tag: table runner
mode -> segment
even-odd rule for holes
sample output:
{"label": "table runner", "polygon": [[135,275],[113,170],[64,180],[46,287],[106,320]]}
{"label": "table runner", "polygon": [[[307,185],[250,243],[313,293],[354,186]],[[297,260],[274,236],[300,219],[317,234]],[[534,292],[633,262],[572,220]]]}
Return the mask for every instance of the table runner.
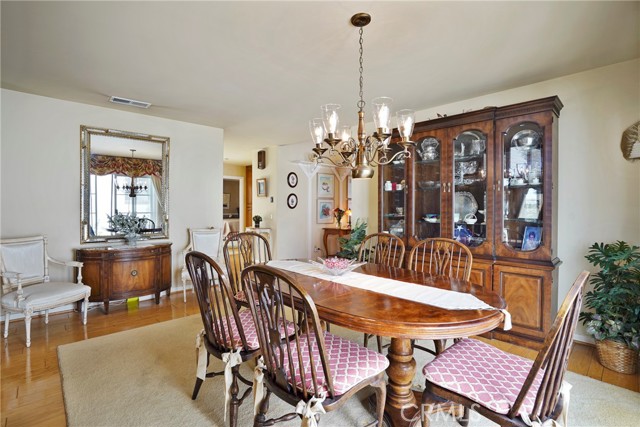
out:
{"label": "table runner", "polygon": [[466,293],[442,289],[405,282],[392,279],[368,275],[352,271],[339,276],[332,275],[324,272],[318,267],[309,263],[290,260],[272,260],[267,263],[268,266],[309,276],[361,289],[384,294],[407,300],[430,305],[450,310],[500,310],[504,315],[504,321],[503,330],[511,330],[511,315],[506,309],[498,309],[484,302],[473,295]]}

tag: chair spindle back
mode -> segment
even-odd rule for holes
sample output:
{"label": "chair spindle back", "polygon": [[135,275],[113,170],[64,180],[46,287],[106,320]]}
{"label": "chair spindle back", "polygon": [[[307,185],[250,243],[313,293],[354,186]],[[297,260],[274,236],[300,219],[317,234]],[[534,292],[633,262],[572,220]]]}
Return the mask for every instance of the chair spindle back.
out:
{"label": "chair spindle back", "polygon": [[223,272],[216,262],[204,253],[193,251],[185,255],[185,261],[194,287],[207,338],[210,344],[222,354],[234,350],[231,343],[237,343],[239,337],[243,350],[248,350],[244,332],[238,313],[238,308],[233,296],[233,292]]}
{"label": "chair spindle back", "polygon": [[515,417],[519,411],[524,399],[541,370],[545,370],[541,375],[541,381],[535,401],[533,412],[530,416],[532,420],[538,419],[545,420],[551,416],[558,402],[559,392],[567,365],[573,341],[573,337],[582,304],[582,291],[589,276],[588,271],[583,271],[574,282],[562,305],[538,355],[520,393],[509,413],[510,417]]}
{"label": "chair spindle back", "polygon": [[386,233],[374,233],[366,236],[361,244],[358,255],[358,261],[384,265],[394,267],[402,267],[404,259],[405,247],[404,242],[398,237],[392,234]]}
{"label": "chair spindle back", "polygon": [[248,266],[261,263],[265,263],[272,259],[271,250],[268,240],[261,234],[252,232],[244,232],[229,235],[223,247],[223,252],[229,278],[234,294],[242,290],[241,277],[241,273],[244,268]]}
{"label": "chair spindle back", "polygon": [[[324,333],[321,327],[315,305],[310,296],[287,275],[271,267],[260,265],[246,267],[242,274],[242,281],[256,326],[258,338],[266,366],[265,379],[279,397],[295,406],[301,399],[307,401],[326,389],[328,400],[334,398],[335,394],[325,349]],[[287,320],[298,326],[288,339],[281,340],[280,336]]]}
{"label": "chair spindle back", "polygon": [[441,275],[460,279],[468,281],[470,277],[473,257],[469,249],[464,245],[455,240],[444,238],[429,238],[417,242],[410,252],[408,263],[408,268],[415,271],[423,272],[427,272],[433,275]]}

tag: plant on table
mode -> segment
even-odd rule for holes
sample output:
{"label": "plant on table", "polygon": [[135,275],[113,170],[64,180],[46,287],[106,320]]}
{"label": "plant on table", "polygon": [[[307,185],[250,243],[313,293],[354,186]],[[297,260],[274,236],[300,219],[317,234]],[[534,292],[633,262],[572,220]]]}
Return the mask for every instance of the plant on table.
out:
{"label": "plant on table", "polygon": [[148,219],[143,217],[138,217],[134,215],[118,213],[113,214],[115,215],[108,216],[108,221],[109,229],[115,232],[124,234],[127,239],[134,239],[139,237],[140,232],[144,229]]}
{"label": "plant on table", "polygon": [[254,215],[252,218],[252,219],[254,222],[255,227],[258,228],[260,227],[260,223],[262,222],[262,217],[259,215]]}

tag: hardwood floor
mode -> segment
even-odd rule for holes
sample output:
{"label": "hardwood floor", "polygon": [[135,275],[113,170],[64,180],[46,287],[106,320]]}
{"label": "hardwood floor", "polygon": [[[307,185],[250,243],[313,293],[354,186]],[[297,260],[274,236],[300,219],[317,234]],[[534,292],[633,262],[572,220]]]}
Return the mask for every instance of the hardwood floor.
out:
{"label": "hardwood floor", "polygon": [[[110,315],[104,315],[101,307],[95,307],[89,312],[87,325],[83,326],[78,313],[73,312],[50,315],[49,325],[45,326],[43,317],[32,320],[32,345],[28,350],[24,345],[25,335],[23,321],[10,322],[9,338],[3,340],[1,379],[1,407],[2,427],[33,426],[65,426],[66,424],[56,349],[60,345],[191,315],[199,312],[193,293],[189,292],[187,296],[187,305],[183,303],[181,292],[177,292],[170,298],[162,297],[159,305],[155,305],[153,298],[133,306],[110,304]],[[577,343],[572,353],[569,365],[571,371],[635,391],[640,391],[640,375],[625,375],[616,373],[603,367],[597,362],[594,347]],[[510,352],[531,358],[535,357],[535,351],[493,340],[492,344]]]}

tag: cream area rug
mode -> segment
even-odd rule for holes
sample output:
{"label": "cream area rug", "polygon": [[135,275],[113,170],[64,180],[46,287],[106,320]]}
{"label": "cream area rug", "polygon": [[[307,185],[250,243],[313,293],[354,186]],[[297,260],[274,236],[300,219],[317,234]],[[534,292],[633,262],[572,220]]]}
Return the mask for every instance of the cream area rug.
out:
{"label": "cream area rug", "polygon": [[[58,347],[58,356],[68,425],[72,427],[111,426],[228,426],[223,419],[223,377],[207,379],[202,386],[197,400],[191,401],[196,369],[195,337],[202,327],[200,315],[196,315]],[[569,426],[637,426],[640,394],[568,372],[565,379],[573,385],[569,415]],[[319,424],[332,427],[362,426],[372,421],[374,417],[368,413],[367,390],[363,390],[362,394],[353,398],[342,408],[322,416]],[[240,408],[238,427],[252,426],[252,402],[249,397]],[[272,395],[268,416],[277,416],[290,412],[293,408]],[[429,357],[424,351],[416,351],[418,372],[416,386],[424,384],[420,369]],[[332,326],[332,332],[361,342],[362,334]],[[431,421],[433,426],[458,426],[454,420],[442,414]],[[471,426],[492,426],[491,422],[472,412]],[[212,368],[222,370],[222,362],[212,357]],[[243,366],[242,373],[250,379],[252,372],[250,366]],[[281,426],[300,426],[295,420]]]}

